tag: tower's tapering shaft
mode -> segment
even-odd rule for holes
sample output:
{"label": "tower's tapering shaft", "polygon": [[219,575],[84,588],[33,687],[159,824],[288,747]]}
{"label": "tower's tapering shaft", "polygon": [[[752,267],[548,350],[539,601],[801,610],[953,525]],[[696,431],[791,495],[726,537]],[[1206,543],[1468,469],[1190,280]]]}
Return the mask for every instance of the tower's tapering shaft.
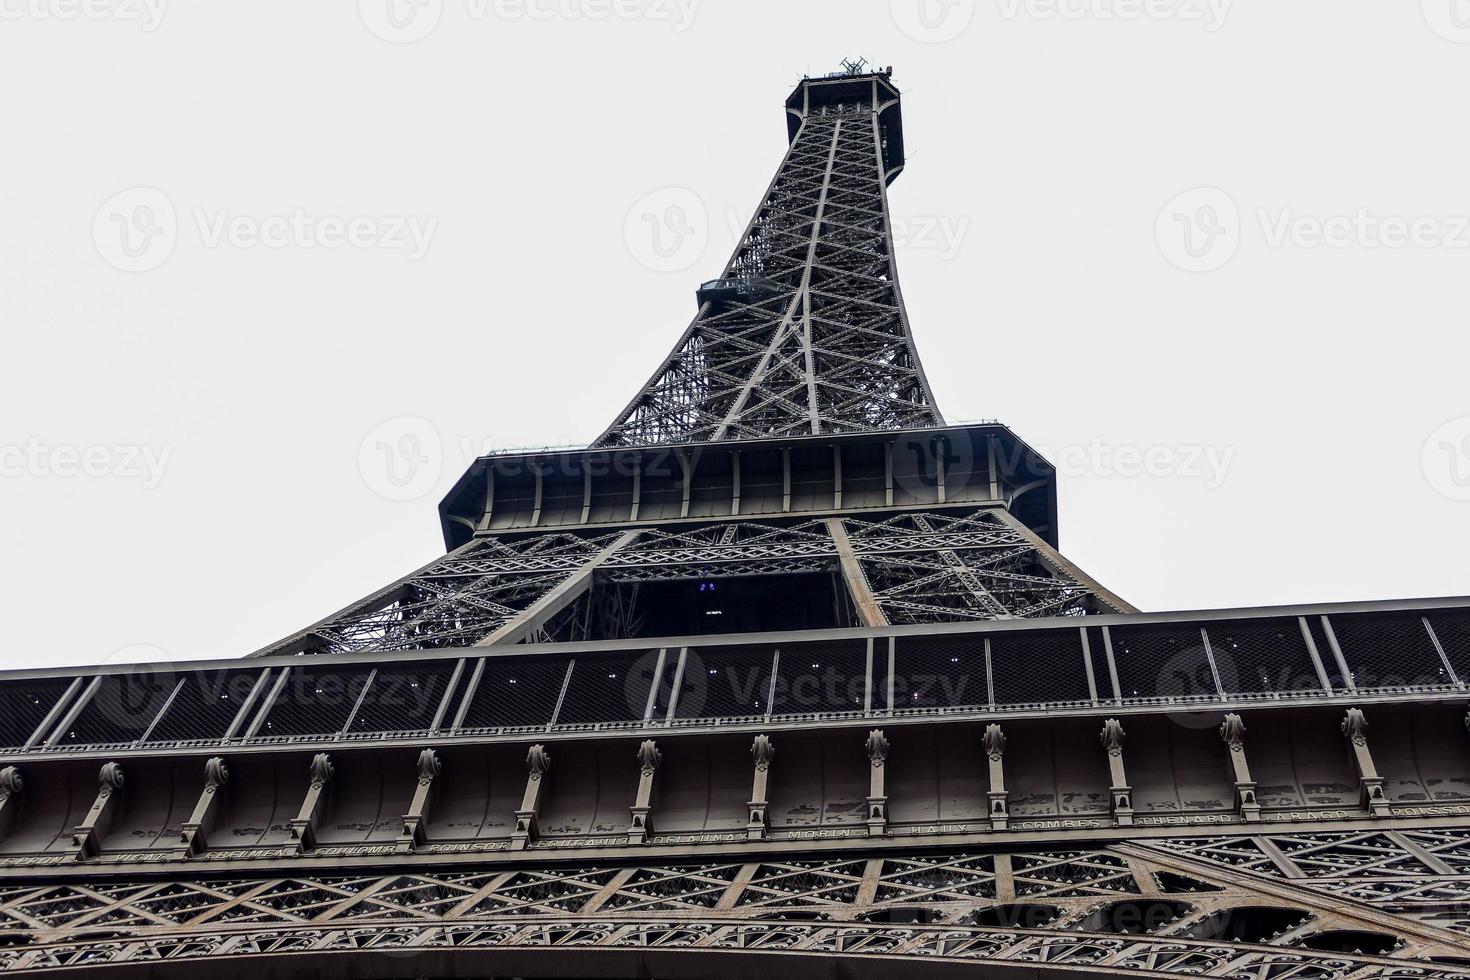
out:
{"label": "tower's tapering shaft", "polygon": [[845,74],[804,81],[788,101],[791,146],[720,279],[703,285],[698,314],[668,358],[596,445],[639,445],[917,427],[942,424],[910,334],[897,279],[885,187],[903,166],[899,94],[886,74]]}

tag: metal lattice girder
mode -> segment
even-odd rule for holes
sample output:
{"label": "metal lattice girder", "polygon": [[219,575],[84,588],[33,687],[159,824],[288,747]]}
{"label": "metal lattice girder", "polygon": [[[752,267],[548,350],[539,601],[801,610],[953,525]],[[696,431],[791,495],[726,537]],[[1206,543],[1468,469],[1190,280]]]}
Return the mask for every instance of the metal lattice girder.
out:
{"label": "metal lattice girder", "polygon": [[872,596],[890,623],[923,623],[1064,615],[1085,612],[1106,599],[1087,584],[1058,574],[1058,568],[1044,561],[1038,544],[989,509],[961,515],[909,513],[874,522],[852,518],[843,521]]}
{"label": "metal lattice girder", "polygon": [[515,627],[530,627],[538,603],[581,574],[605,552],[626,542],[627,532],[588,536],[553,533],[478,538],[440,559],[286,640],[259,651],[257,655],[291,652],[339,653],[474,646]]}
{"label": "metal lattice girder", "polygon": [[885,519],[840,519],[854,561],[844,562],[830,520],[782,521],[739,520],[697,525],[651,525],[593,536],[561,532],[524,533],[480,538],[294,636],[258,653],[337,653],[463,647],[516,641],[532,636],[592,583],[593,573],[610,583],[841,570],[857,600],[876,604],[888,623],[921,623],[1061,615],[1108,607],[1108,594],[1090,581],[1067,577],[1070,567],[1044,561],[1045,546],[991,509],[955,513],[901,514]]}
{"label": "metal lattice girder", "polygon": [[723,275],[733,293],[706,300],[671,356],[595,445],[625,446],[943,425],[912,341],[898,285],[888,211],[881,113],[897,99],[881,102],[876,85],[865,99],[811,108],[804,113],[789,150]]}
{"label": "metal lattice girder", "polygon": [[[794,857],[753,862],[594,864],[533,862],[512,870],[423,870],[280,878],[182,879],[119,883],[17,882],[0,890],[0,966],[44,970],[209,957],[211,967],[246,958],[264,968],[287,969],[295,953],[534,947],[555,958],[557,949],[681,948],[841,955],[854,971],[863,957],[903,952],[927,962],[960,961],[1136,972],[1162,977],[1207,975],[1328,980],[1375,977],[1462,978],[1452,962],[1470,950],[1465,923],[1453,915],[1435,915],[1421,893],[1381,901],[1375,896],[1325,894],[1281,853],[1343,846],[1344,841],[1313,842],[1310,835],[1272,835],[1269,840],[1237,839],[1263,856],[1264,865],[1241,862],[1218,838],[1066,849]],[[1401,864],[1415,859],[1412,849],[1464,850],[1465,832],[1446,829],[1414,842],[1379,833]]]}
{"label": "metal lattice girder", "polygon": [[766,574],[836,568],[841,555],[831,529],[833,523],[846,532],[847,541],[866,581],[855,582],[855,593],[866,585],[890,622],[934,622],[1044,616],[1087,610],[1098,594],[1083,583],[1062,576],[1041,560],[1036,544],[988,510],[957,514],[906,514],[876,521],[852,518],[787,524],[734,522],[705,525],[691,529],[647,529],[636,546],[621,550],[604,564],[612,580],[741,574]]}

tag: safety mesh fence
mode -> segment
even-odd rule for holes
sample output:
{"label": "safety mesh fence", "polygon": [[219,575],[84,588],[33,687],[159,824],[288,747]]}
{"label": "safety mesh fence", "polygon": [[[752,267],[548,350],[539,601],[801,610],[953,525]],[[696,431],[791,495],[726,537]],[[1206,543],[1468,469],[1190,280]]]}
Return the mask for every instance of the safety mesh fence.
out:
{"label": "safety mesh fence", "polygon": [[1460,681],[1466,683],[1470,683],[1470,613],[1442,613],[1428,616],[1430,623]]}
{"label": "safety mesh fence", "polygon": [[991,664],[995,704],[999,706],[1048,703],[1089,701],[1092,695],[1088,683],[1080,632],[1076,628],[1029,632],[998,632],[991,636]]}
{"label": "safety mesh fence", "polygon": [[368,681],[370,668],[358,666],[336,669],[329,666],[292,666],[256,735],[262,737],[332,736],[341,731],[346,724],[353,707]]}
{"label": "safety mesh fence", "polygon": [[455,668],[455,661],[442,661],[418,665],[379,668],[348,730],[355,733],[385,733],[429,730],[444,698]]}
{"label": "safety mesh fence", "polygon": [[1217,691],[1200,631],[1197,626],[1164,626],[1110,627],[1111,642],[1121,695],[1125,701],[1132,699],[1158,699],[1166,701],[1183,701],[1215,696]]}
{"label": "safety mesh fence", "polygon": [[1291,618],[1268,620],[1240,620],[1209,623],[1206,628],[1223,690],[1228,693],[1255,694],[1321,690],[1322,684],[1301,631],[1299,621]]}
{"label": "safety mesh fence", "polygon": [[32,736],[50,711],[71,684],[71,678],[60,678],[55,680],[17,681],[0,685],[0,743],[7,747],[21,747]]}
{"label": "safety mesh fence", "polygon": [[990,704],[983,636],[972,634],[949,634],[935,637],[902,637],[897,640],[893,697],[895,710],[978,707]]}
{"label": "safety mesh fence", "polygon": [[689,650],[675,708],[675,717],[681,719],[709,719],[758,716],[766,714],[769,708],[770,682],[775,653],[775,646],[759,645],[746,647],[712,647]]}
{"label": "safety mesh fence", "polygon": [[164,706],[178,679],[170,672],[111,675],[104,678],[94,695],[59,738],[60,744],[100,744],[133,742],[142,737]]}
{"label": "safety mesh fence", "polygon": [[549,725],[566,676],[569,661],[565,658],[523,657],[518,656],[487,660],[461,728],[486,729],[509,727],[532,727]]}
{"label": "safety mesh fence", "polygon": [[224,737],[259,679],[260,671],[238,670],[234,671],[202,671],[191,673],[149,736],[151,743],[191,740],[211,740]]}
{"label": "safety mesh fence", "polygon": [[829,643],[795,644],[782,648],[775,690],[773,713],[784,715],[827,713],[860,712],[864,710],[867,679],[867,642],[862,639]]}
{"label": "safety mesh fence", "polygon": [[627,653],[578,656],[576,660],[563,704],[557,718],[557,726],[641,721],[644,717],[655,670],[658,664],[658,649]]}
{"label": "safety mesh fence", "polygon": [[1333,615],[1329,620],[1357,688],[1393,688],[1441,685],[1449,683],[1448,674],[1420,615]]}

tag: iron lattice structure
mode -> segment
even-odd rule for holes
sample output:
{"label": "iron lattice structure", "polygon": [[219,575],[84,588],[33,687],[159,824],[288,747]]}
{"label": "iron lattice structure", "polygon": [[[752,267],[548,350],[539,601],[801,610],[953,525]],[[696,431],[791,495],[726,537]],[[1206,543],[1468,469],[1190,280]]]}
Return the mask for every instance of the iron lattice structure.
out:
{"label": "iron lattice structure", "polygon": [[1470,980],[1470,598],[1143,615],[1059,553],[1054,469],[1003,425],[945,425],[914,350],[896,274],[885,187],[904,166],[899,96],[888,72],[850,70],[803,82],[786,102],[790,148],[722,276],[700,287],[698,315],[648,384],[588,450],[497,454],[475,462],[440,506],[446,555],[246,659],[0,673],[0,971],[157,977],[295,972],[357,977],[491,976],[740,977],[808,969],[843,977],[1132,975],[1270,980]]}
{"label": "iron lattice structure", "polygon": [[885,187],[902,163],[896,160],[898,94],[885,80],[860,85],[813,106],[810,88],[803,86],[801,107],[791,107],[795,131],[790,148],[720,279],[701,291],[700,311],[663,365],[595,445],[604,447],[922,427],[943,424],[913,343],[899,288]]}
{"label": "iron lattice structure", "polygon": [[473,646],[535,638],[583,639],[562,629],[575,614],[586,614],[594,585],[605,591],[655,580],[704,580],[781,576],[812,572],[843,576],[845,555],[853,599],[869,608],[869,624],[933,623],[1086,614],[1099,594],[1067,576],[1060,557],[1003,511],[983,510],[770,522],[750,520],[647,527],[607,534],[531,533],[476,538],[443,558],[264,652],[342,653]]}
{"label": "iron lattice structure", "polygon": [[849,976],[885,976],[908,956],[936,967],[985,964],[1004,973],[1049,968],[1060,973],[1329,980],[1353,978],[1463,978],[1465,833],[1402,832],[1275,835],[1229,843],[1217,838],[1164,839],[1099,849],[943,853],[680,864],[538,866],[507,873],[477,871],[254,878],[94,887],[65,885],[10,888],[0,895],[0,928],[41,942],[0,950],[4,967],[55,970],[118,965],[163,975],[207,968],[214,958],[269,962],[281,968],[401,972],[402,965],[443,975],[467,967],[542,971],[549,962],[580,975],[732,975],[765,962],[778,971],[841,956]]}

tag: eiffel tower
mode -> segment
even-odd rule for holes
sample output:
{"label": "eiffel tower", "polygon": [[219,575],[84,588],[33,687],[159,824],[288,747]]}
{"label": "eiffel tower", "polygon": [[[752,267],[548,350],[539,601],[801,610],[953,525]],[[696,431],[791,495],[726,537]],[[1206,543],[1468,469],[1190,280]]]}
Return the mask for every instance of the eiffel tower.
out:
{"label": "eiffel tower", "polygon": [[1003,424],[947,425],[918,358],[898,283],[885,187],[904,169],[900,96],[890,72],[855,65],[801,82],[784,104],[790,146],[721,276],[698,287],[696,314],[668,358],[589,449],[503,453],[476,460],[440,505],[445,556],[246,659],[3,673],[0,693],[0,969],[58,975],[231,977],[284,971],[355,977],[741,977],[806,969],[841,977],[1140,975],[1248,980],[1459,980],[1470,976],[1470,691],[1470,599],[1446,599],[1141,614],[1059,553],[1055,470]]}

